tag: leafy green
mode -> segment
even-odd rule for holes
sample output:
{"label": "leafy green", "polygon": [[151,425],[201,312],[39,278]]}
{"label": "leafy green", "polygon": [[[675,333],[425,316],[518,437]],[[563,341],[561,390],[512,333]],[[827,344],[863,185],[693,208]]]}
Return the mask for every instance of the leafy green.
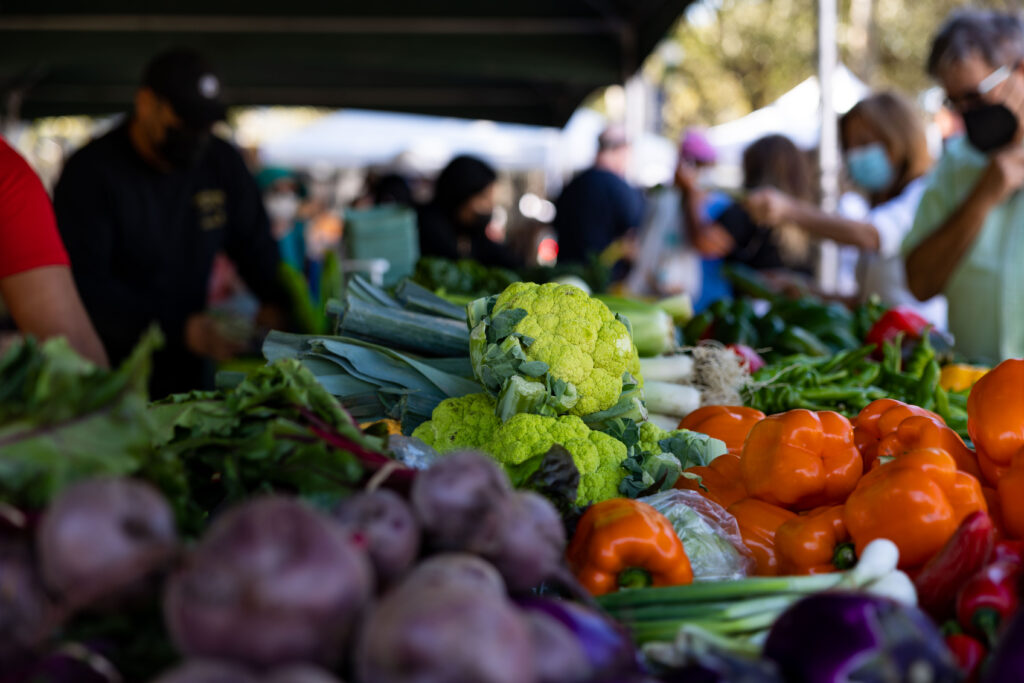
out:
{"label": "leafy green", "polygon": [[159,332],[151,329],[120,368],[111,371],[100,368],[78,356],[64,339],[52,339],[41,345],[30,338],[9,351],[0,362],[0,499],[31,507],[43,506],[63,487],[82,478],[132,474],[148,459],[153,431],[147,412],[147,386],[153,351],[163,342]]}
{"label": "leafy green", "polygon": [[659,441],[659,446],[664,453],[669,453],[676,457],[684,470],[692,467],[709,465],[711,461],[728,451],[725,443],[706,434],[684,429],[671,431],[668,437]]}
{"label": "leafy green", "polygon": [[[347,495],[364,473],[353,452],[380,449],[379,440],[363,435],[338,403],[296,359],[282,359],[249,374],[238,386],[222,392],[202,392],[173,396],[152,406],[151,416],[158,429],[155,445],[164,456],[170,456],[184,465],[183,476],[176,478],[163,473],[152,475],[176,503],[180,521],[189,533],[199,530],[212,510],[262,491],[284,490],[328,506]],[[323,441],[312,428],[314,420],[332,427],[351,444],[348,451],[335,448]]]}

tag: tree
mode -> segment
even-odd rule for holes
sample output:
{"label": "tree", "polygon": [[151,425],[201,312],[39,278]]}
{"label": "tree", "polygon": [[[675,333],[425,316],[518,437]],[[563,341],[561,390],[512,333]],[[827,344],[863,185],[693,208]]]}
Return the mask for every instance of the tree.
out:
{"label": "tree", "polygon": [[[663,88],[665,99],[663,114],[667,134],[674,135],[689,124],[711,125],[731,120],[767,104],[816,72],[816,17],[814,0],[698,0],[686,13],[669,36],[671,49],[658,50],[645,65],[645,75]],[[961,0],[839,0],[840,23],[839,36],[841,58],[863,79],[875,88],[895,88],[913,96],[933,84],[923,69],[932,36],[950,11],[964,4]],[[987,0],[975,4],[1009,9],[1020,5],[1013,0]]]}

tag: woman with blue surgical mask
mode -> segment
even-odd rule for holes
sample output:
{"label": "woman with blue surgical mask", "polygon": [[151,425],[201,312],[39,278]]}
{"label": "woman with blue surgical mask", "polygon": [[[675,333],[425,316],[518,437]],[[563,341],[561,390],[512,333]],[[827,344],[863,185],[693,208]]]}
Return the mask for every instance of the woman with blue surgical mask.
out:
{"label": "woman with blue surgical mask", "polygon": [[863,100],[840,118],[840,135],[847,177],[860,197],[844,196],[837,214],[825,213],[815,205],[769,188],[752,192],[745,202],[747,210],[756,221],[765,225],[795,224],[815,237],[832,240],[842,245],[840,259],[851,272],[854,291],[843,292],[863,300],[877,294],[885,304],[911,306],[942,330],[946,324],[946,301],[940,296],[921,303],[907,289],[900,246],[912,227],[917,207],[926,184],[925,177],[932,163],[922,120],[909,102],[897,94],[882,91]]}

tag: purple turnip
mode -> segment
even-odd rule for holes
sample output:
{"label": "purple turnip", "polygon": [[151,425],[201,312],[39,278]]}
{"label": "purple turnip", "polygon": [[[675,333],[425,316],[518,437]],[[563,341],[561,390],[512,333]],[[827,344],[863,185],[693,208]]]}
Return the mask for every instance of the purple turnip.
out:
{"label": "purple turnip", "polygon": [[27,540],[3,537],[0,541],[0,670],[4,669],[3,663],[13,661],[29,654],[43,642],[58,622],[57,610],[48,597],[39,579]]}
{"label": "purple turnip", "polygon": [[373,564],[379,584],[383,586],[390,585],[408,571],[419,553],[420,541],[420,529],[410,507],[398,494],[386,489],[379,489],[374,491],[362,493],[342,502],[335,513],[335,517],[362,540]]}
{"label": "purple turnip", "polygon": [[530,630],[516,609],[504,598],[479,591],[476,585],[459,586],[451,584],[429,591],[403,588],[404,583],[386,595],[372,612],[361,633],[355,661],[357,680],[371,683],[537,683]]}
{"label": "purple turnip", "polygon": [[497,570],[489,563],[475,555],[464,553],[445,553],[428,558],[418,565],[395,590],[429,592],[451,586],[468,589],[498,597],[504,597],[506,593],[505,583]]}
{"label": "purple turnip", "polygon": [[269,496],[247,502],[225,512],[208,530],[182,571],[169,580],[165,594],[165,616],[174,644],[188,656],[231,659],[256,666],[271,667],[294,662],[334,663],[341,654],[350,631],[373,592],[372,569],[364,552],[352,544],[341,525],[292,498]]}
{"label": "purple turnip", "polygon": [[510,591],[517,593],[527,592],[544,581],[565,575],[563,562],[566,546],[565,530],[558,512],[548,500],[536,493],[522,491],[505,497],[497,503],[498,514],[481,524],[467,549],[491,561],[502,575]]}
{"label": "purple turnip", "polygon": [[590,680],[595,673],[580,642],[568,628],[555,618],[541,612],[524,612],[523,614],[531,633],[534,657],[533,661],[538,683],[580,683]]}
{"label": "purple turnip", "polygon": [[480,453],[465,451],[444,456],[428,469],[419,473],[413,483],[411,498],[413,509],[425,533],[428,544],[435,550],[463,550],[481,527],[490,523],[497,514],[498,504],[512,492],[507,475],[493,459]]}
{"label": "purple turnip", "polygon": [[177,537],[173,512],[161,494],[149,484],[129,479],[106,478],[82,481],[67,488],[55,499],[43,516],[37,532],[38,551],[42,576],[46,586],[70,608],[75,609],[131,593],[139,588],[145,578],[167,565],[177,550]]}

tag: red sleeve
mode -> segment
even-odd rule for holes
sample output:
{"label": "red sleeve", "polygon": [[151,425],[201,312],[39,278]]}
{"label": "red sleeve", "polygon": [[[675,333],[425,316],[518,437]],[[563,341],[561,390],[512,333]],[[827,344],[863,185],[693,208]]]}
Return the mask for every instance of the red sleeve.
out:
{"label": "red sleeve", "polygon": [[0,278],[5,277],[43,266],[58,265],[69,265],[69,259],[59,235],[51,203],[41,182],[27,162],[4,141],[0,138]]}

